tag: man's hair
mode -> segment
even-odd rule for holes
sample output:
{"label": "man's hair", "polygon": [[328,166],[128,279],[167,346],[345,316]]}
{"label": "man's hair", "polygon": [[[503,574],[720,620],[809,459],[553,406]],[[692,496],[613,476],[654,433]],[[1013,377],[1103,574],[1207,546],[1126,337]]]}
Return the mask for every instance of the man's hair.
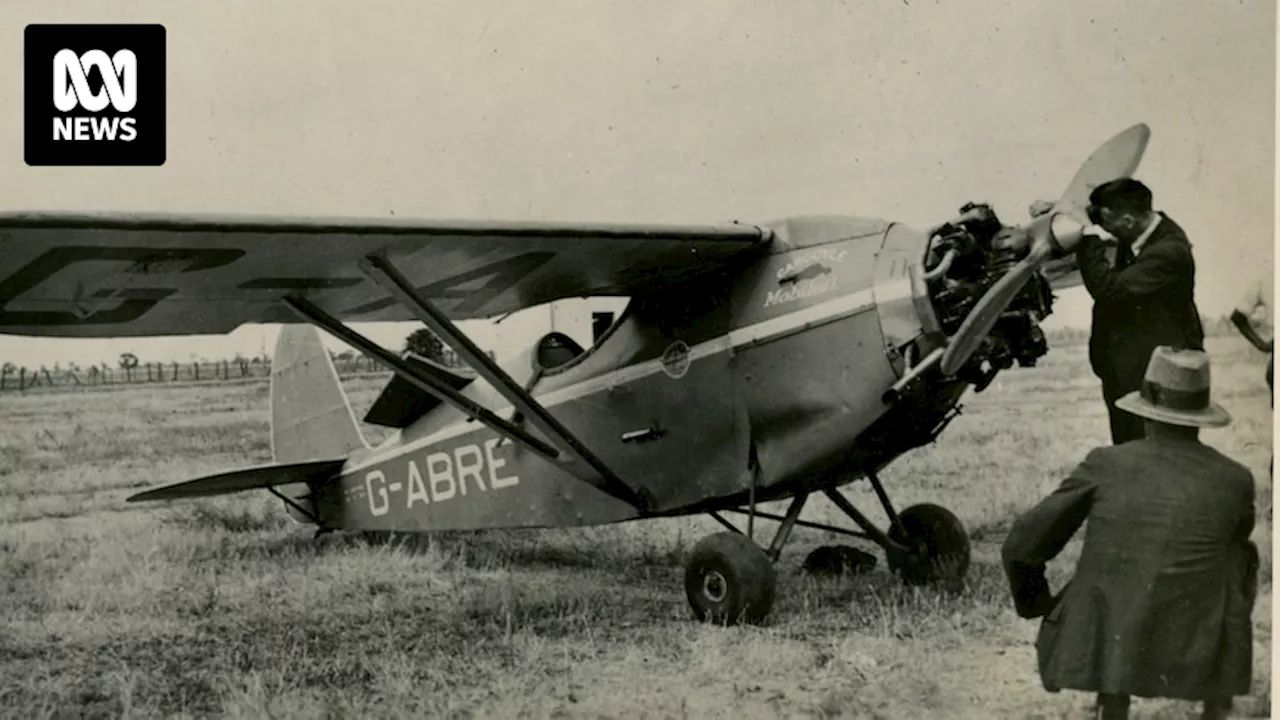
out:
{"label": "man's hair", "polygon": [[1119,212],[1140,213],[1150,212],[1152,208],[1152,193],[1148,187],[1140,181],[1130,178],[1120,178],[1099,185],[1091,192],[1089,198],[1090,204],[1101,207],[1105,207]]}

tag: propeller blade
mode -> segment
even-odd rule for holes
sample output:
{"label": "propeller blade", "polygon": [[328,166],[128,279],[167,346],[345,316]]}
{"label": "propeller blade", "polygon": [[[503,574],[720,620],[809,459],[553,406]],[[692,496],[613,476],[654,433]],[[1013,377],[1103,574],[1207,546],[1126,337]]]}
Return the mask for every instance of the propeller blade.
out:
{"label": "propeller blade", "polygon": [[1122,177],[1130,177],[1141,161],[1150,137],[1150,129],[1146,124],[1140,123],[1128,128],[1098,147],[1081,166],[1052,210],[1037,218],[1025,230],[1031,237],[1030,253],[988,289],[966,318],[948,345],[940,362],[940,369],[944,375],[951,376],[964,366],[980,346],[1005,310],[1043,262],[1073,248],[1090,222],[1087,217],[1088,196],[1098,184]]}
{"label": "propeller blade", "polygon": [[945,376],[952,376],[964,365],[981,344],[1006,307],[1016,296],[1035,271],[1037,265],[1029,255],[1003,276],[985,293],[965,319],[951,343],[947,347],[940,362],[940,369]]}
{"label": "propeller blade", "polygon": [[1151,135],[1150,127],[1143,123],[1138,123],[1117,134],[1096,149],[1081,166],[1054,207],[1054,211],[1066,213],[1079,222],[1086,225],[1090,223],[1086,213],[1089,195],[1095,187],[1105,182],[1122,177],[1131,177],[1141,162]]}

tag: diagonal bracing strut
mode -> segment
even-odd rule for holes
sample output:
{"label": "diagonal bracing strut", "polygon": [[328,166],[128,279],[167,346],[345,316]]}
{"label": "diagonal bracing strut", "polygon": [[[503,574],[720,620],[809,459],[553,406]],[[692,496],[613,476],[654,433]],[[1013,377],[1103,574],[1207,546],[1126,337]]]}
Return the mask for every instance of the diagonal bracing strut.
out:
{"label": "diagonal bracing strut", "polygon": [[[560,463],[564,462],[563,453],[518,425],[501,417],[482,405],[355,331],[304,298],[287,295],[282,302],[302,318],[328,332],[349,345],[379,359],[401,377],[444,402],[477,419],[500,434],[519,442],[536,454],[550,461]],[[649,506],[627,487],[615,479],[616,485],[608,485],[607,478],[591,478],[583,480],[642,511],[650,510]]]}
{"label": "diagonal bracing strut", "polygon": [[360,262],[361,270],[409,309],[434,333],[447,344],[474,370],[494,387],[531,424],[548,437],[574,460],[590,469],[596,475],[589,482],[605,492],[641,510],[649,509],[647,503],[610,470],[607,466],[492,359],[477,346],[441,311],[428,300],[384,256],[372,255]]}
{"label": "diagonal bracing strut", "polygon": [[501,434],[520,442],[537,454],[551,461],[558,461],[560,454],[556,449],[519,427],[514,425],[448,385],[414,366],[360,334],[348,328],[305,298],[289,296],[282,301],[299,316],[330,333],[347,344],[375,357],[392,368],[402,378],[443,401],[474,417]]}

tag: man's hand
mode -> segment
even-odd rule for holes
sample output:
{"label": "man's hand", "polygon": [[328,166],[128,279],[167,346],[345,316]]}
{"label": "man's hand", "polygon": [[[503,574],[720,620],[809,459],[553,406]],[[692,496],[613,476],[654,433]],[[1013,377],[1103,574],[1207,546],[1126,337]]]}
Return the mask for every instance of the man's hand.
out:
{"label": "man's hand", "polygon": [[1055,204],[1051,201],[1039,199],[1033,202],[1029,208],[1029,213],[1033,219],[1045,214],[1052,210]]}
{"label": "man's hand", "polygon": [[1248,316],[1239,309],[1234,309],[1228,318],[1250,344],[1262,354],[1273,354],[1274,346],[1274,339],[1265,341],[1253,326]]}

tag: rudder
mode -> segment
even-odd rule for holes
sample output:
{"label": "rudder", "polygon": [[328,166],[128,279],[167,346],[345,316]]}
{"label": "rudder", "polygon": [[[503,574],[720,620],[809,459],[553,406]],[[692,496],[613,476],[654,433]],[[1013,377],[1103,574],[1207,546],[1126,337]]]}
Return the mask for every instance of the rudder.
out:
{"label": "rudder", "polygon": [[368,448],[341,384],[329,353],[323,344],[319,329],[309,325],[284,325],[278,337],[270,375],[271,452],[276,463],[290,463],[339,457],[357,449]]}

